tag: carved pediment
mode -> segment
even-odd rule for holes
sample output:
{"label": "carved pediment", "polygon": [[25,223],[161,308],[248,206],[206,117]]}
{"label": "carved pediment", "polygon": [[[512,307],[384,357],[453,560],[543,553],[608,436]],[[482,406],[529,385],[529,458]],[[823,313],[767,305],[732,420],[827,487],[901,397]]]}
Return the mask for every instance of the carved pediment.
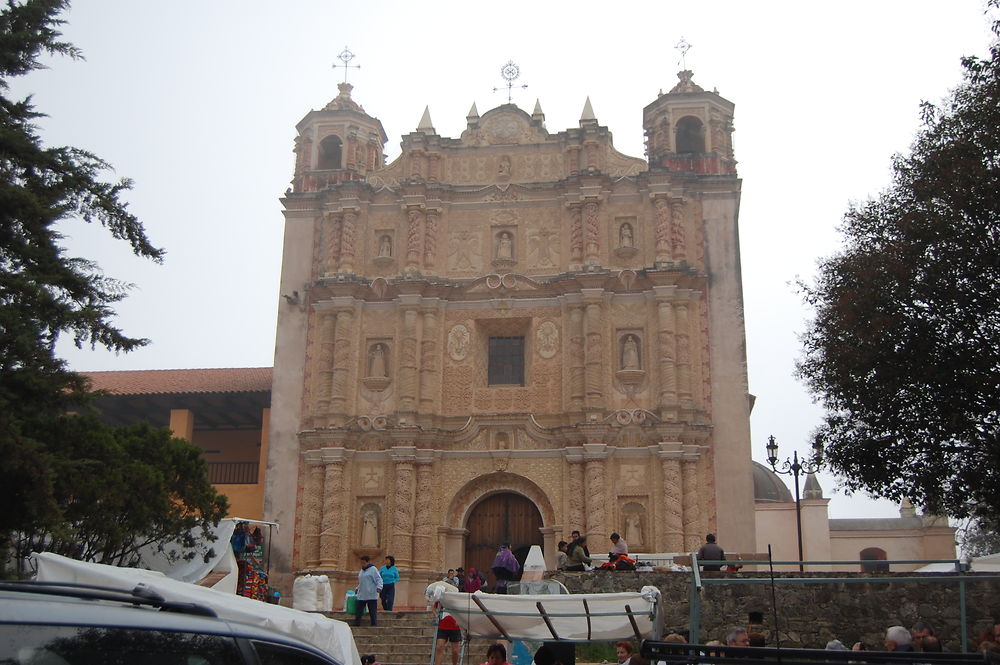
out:
{"label": "carved pediment", "polygon": [[476,146],[499,145],[510,145],[534,143],[544,143],[547,139],[547,134],[543,129],[532,125],[530,116],[523,111],[511,105],[506,105],[492,110],[482,116],[477,126],[468,129],[462,134],[461,139],[464,144]]}

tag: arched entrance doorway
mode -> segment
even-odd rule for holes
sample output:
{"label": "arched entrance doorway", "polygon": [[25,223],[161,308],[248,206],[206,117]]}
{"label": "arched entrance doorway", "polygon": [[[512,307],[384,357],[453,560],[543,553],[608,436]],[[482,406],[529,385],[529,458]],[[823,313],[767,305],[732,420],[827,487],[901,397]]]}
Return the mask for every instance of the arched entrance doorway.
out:
{"label": "arched entrance doorway", "polygon": [[543,538],[540,530],[543,525],[541,514],[533,502],[520,494],[506,492],[491,495],[480,501],[470,512],[466,526],[469,531],[465,548],[464,565],[467,570],[474,567],[487,573],[491,590],[496,580],[490,569],[500,543],[509,542],[513,552],[522,566],[531,545],[543,545]]}

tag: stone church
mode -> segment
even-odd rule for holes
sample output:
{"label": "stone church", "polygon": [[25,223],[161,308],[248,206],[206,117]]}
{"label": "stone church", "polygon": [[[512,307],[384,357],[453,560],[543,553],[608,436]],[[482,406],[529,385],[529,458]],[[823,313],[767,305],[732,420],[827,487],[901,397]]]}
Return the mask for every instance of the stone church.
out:
{"label": "stone church", "polygon": [[642,108],[646,159],[620,154],[587,100],[577,127],[550,132],[539,104],[529,113],[509,103],[480,115],[473,104],[461,137],[440,136],[426,111],[416,130],[402,137],[400,158],[386,165],[384,126],[352,98],[352,85],[342,83],[338,97],[297,124],[293,183],[283,198],[285,228],[263,518],[281,523],[272,554],[272,571],[286,575],[307,571],[330,575],[337,596],[355,586],[359,557],[394,555],[403,575],[397,593],[399,606],[422,606],[422,588],[449,567],[489,568],[499,542],[509,541],[516,552],[540,544],[551,566],[558,542],[577,529],[587,534],[591,552],[608,551],[610,532],[619,531],[638,552],[681,552],[697,549],[708,531],[717,531],[729,551],[755,551],[756,543],[738,228],[740,188],[732,142],[734,104],[698,86],[685,70],[674,87]]}

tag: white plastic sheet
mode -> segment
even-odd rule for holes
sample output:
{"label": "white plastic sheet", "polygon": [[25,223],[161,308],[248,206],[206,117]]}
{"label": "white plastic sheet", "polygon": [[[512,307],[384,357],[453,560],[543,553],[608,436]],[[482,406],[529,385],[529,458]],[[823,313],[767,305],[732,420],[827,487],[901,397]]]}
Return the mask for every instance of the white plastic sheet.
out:
{"label": "white plastic sheet", "polygon": [[[637,593],[538,595],[514,595],[448,592],[441,588],[428,588],[428,595],[440,603],[457,620],[461,627],[472,635],[495,639],[506,638],[532,640],[607,641],[636,639],[636,628],[641,638],[650,637],[653,631],[656,606],[660,599],[660,591],[655,587],[647,586]],[[632,612],[635,628],[629,619],[628,608]]]}
{"label": "white plastic sheet", "polygon": [[213,608],[219,617],[281,632],[302,640],[331,655],[345,665],[360,665],[360,657],[349,624],[316,614],[270,604],[172,579],[159,572],[130,568],[124,568],[78,561],[50,553],[35,554],[39,581],[75,583],[96,585],[131,591],[136,584],[142,583],[169,601],[198,603]]}

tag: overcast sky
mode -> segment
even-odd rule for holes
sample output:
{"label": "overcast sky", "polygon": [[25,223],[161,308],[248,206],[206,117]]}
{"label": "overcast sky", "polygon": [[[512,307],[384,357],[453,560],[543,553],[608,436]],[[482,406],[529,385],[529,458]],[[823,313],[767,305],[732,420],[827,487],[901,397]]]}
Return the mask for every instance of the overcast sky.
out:
{"label": "overcast sky", "polygon": [[[740,221],[750,389],[758,398],[752,416],[754,459],[763,460],[766,437],[774,433],[786,454],[796,445],[803,452],[821,413],[792,374],[807,313],[793,282],[812,277],[818,258],[838,250],[836,227],[850,201],[862,201],[887,185],[891,155],[907,149],[917,128],[920,100],[938,101],[961,80],[961,56],[985,54],[990,40],[984,0],[795,2],[518,2],[489,3],[212,0],[76,0],[63,34],[84,51],[86,61],[59,59],[16,83],[15,94],[33,93],[38,108],[50,116],[38,122],[46,142],[90,149],[136,183],[127,198],[155,244],[168,250],[163,266],[136,260],[102,231],[75,222],[63,226],[71,253],[97,259],[107,274],[138,285],[117,310],[125,332],[153,340],[148,347],[124,356],[65,347],[61,351],[76,370],[270,366],[272,362],[283,220],[278,199],[292,178],[294,125],[311,109],[321,108],[337,94],[336,56],[348,45],[362,68],[348,71],[354,99],[385,125],[389,160],[398,156],[400,136],[415,129],[426,105],[439,135],[458,138],[473,101],[481,114],[507,100],[499,70],[511,58],[522,70],[513,101],[530,112],[538,98],[551,133],[576,126],[588,95],[600,124],[610,127],[619,151],[643,158],[642,108],[676,83],[681,37],[693,45],[686,58],[696,83],[736,103],[734,143],[743,185]],[[835,480],[821,475],[833,517],[896,516],[896,506],[834,495]]]}

